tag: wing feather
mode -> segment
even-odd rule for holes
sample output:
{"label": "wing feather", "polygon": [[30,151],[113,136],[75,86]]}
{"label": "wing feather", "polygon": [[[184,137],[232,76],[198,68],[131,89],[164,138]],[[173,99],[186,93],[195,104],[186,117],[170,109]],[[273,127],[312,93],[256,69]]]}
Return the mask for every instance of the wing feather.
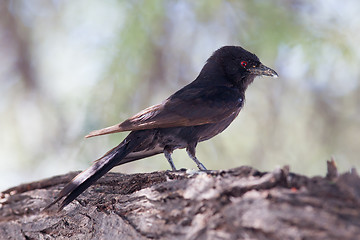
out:
{"label": "wing feather", "polygon": [[204,89],[202,88],[183,88],[169,98],[161,104],[155,105],[147,108],[130,118],[119,124],[91,132],[85,138],[101,135],[119,132],[159,128],[164,128],[201,125],[220,121],[229,116],[236,111],[242,106],[244,100],[238,89],[223,86]]}

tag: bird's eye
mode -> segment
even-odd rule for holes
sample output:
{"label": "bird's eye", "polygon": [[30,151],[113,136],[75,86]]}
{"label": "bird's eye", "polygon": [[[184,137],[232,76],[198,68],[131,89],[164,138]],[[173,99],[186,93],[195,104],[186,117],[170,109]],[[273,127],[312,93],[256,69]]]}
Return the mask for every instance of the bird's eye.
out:
{"label": "bird's eye", "polygon": [[241,64],[241,66],[246,67],[247,66],[247,62],[246,61],[242,61]]}

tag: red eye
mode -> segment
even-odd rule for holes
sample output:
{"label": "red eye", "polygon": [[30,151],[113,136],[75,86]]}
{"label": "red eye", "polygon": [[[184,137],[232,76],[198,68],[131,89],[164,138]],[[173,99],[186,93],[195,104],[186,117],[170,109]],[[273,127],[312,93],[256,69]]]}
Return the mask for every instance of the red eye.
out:
{"label": "red eye", "polygon": [[247,62],[246,61],[242,61],[241,64],[244,68],[245,67],[247,66]]}

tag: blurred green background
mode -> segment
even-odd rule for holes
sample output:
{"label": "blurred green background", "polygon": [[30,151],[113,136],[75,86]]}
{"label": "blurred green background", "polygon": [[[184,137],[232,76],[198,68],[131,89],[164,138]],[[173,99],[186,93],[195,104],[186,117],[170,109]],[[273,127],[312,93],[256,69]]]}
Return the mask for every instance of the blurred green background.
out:
{"label": "blurred green background", "polygon": [[[1,0],[0,5],[0,179],[0,190],[22,183],[86,168],[97,158],[122,141],[126,133],[99,137],[86,140],[82,137],[92,130],[109,126],[122,121],[146,107],[160,102],[181,87],[194,80],[207,59],[215,50],[224,45],[239,45],[256,54],[264,64],[275,69],[279,75],[279,79],[257,78],[247,92],[247,103],[239,116],[225,132],[209,141],[198,144],[198,158],[210,169],[224,169],[245,165],[250,165],[261,170],[271,170],[278,166],[289,164],[292,171],[313,175],[325,175],[325,161],[334,155],[341,172],[353,167],[359,168],[360,142],[360,88],[359,84],[360,36],[360,1],[310,0],[204,1],[107,0],[103,1],[91,0]],[[121,166],[114,170],[129,173],[170,169],[163,155],[150,158]],[[173,153],[177,168],[196,168],[183,149]]]}

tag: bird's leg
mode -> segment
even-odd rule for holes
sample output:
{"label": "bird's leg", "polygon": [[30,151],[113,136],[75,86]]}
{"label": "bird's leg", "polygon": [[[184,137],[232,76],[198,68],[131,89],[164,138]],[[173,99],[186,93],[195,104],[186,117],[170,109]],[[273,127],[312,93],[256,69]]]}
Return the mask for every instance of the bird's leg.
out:
{"label": "bird's leg", "polygon": [[200,170],[205,171],[207,170],[205,166],[196,158],[195,153],[196,143],[194,144],[189,144],[186,149],[187,152],[190,157],[197,165]]}
{"label": "bird's leg", "polygon": [[173,151],[170,147],[165,147],[164,150],[164,154],[170,165],[172,169],[172,171],[176,171],[176,168],[173,162],[171,155]]}

